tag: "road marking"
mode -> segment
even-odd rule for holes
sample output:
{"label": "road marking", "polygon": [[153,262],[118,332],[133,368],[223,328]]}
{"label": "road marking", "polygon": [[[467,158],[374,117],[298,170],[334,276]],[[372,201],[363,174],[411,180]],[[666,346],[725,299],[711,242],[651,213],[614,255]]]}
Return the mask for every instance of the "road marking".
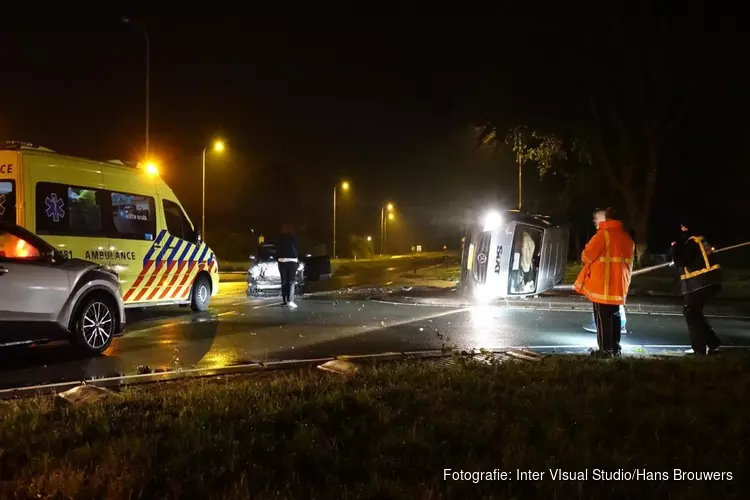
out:
{"label": "road marking", "polygon": [[[568,306],[552,307],[548,305],[542,306],[536,306],[532,305],[524,306],[520,306],[500,304],[486,304],[482,307],[491,307],[519,311],[565,312],[591,314],[592,310],[587,310],[584,303],[581,308],[577,308]],[[414,306],[440,308],[452,308],[467,309],[481,306],[466,303],[460,304],[449,304],[414,302],[403,302],[386,300],[375,295],[366,298],[366,300],[373,302],[397,306]],[[634,315],[653,316],[669,316],[682,317],[683,313],[674,312],[644,311],[625,309],[628,316]],[[729,315],[708,313],[703,315],[707,318],[720,319],[741,320],[745,321],[750,320],[750,316],[746,315]]]}

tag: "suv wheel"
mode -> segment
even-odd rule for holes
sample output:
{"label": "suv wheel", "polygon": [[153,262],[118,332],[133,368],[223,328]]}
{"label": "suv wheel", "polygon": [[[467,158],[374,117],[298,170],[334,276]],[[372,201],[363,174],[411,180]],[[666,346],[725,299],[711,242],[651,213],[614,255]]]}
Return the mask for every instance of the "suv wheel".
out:
{"label": "suv wheel", "polygon": [[191,307],[193,311],[202,312],[207,310],[208,308],[211,296],[211,287],[208,279],[204,276],[199,276],[194,283],[191,295]]}
{"label": "suv wheel", "polygon": [[71,333],[72,344],[79,350],[86,354],[93,355],[102,353],[110,346],[115,333],[118,319],[112,300],[99,294],[94,296],[85,298],[77,309]]}

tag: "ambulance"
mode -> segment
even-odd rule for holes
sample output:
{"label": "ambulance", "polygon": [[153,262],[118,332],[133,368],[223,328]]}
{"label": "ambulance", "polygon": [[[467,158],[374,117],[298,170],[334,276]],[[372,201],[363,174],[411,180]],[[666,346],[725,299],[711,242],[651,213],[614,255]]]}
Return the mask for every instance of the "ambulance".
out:
{"label": "ambulance", "polygon": [[162,305],[189,305],[196,311],[206,311],[212,296],[218,292],[219,276],[215,255],[204,242],[174,193],[155,171],[126,165],[119,161],[96,161],[61,155],[51,150],[22,143],[0,144],[0,221],[21,226],[37,234],[68,258],[88,260],[115,271],[119,278],[125,308]]}

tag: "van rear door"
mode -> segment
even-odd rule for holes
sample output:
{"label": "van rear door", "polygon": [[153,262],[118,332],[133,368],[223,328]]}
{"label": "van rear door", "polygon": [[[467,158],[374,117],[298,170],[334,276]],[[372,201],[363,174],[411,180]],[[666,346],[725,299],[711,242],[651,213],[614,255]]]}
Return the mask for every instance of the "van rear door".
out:
{"label": "van rear door", "polygon": [[15,224],[17,223],[17,211],[16,204],[18,185],[18,174],[20,170],[17,153],[12,151],[0,151],[0,222]]}

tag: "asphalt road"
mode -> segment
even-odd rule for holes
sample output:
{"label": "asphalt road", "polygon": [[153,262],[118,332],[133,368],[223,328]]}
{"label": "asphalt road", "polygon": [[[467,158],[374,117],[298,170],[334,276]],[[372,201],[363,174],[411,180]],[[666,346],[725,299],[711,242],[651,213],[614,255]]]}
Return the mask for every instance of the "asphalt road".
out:
{"label": "asphalt road", "polygon": [[[64,344],[51,344],[28,348],[7,349],[0,352],[0,388],[137,373],[140,367],[171,369],[199,367],[220,367],[243,362],[322,357],[335,355],[409,351],[440,348],[446,344],[464,349],[477,348],[498,349],[523,346],[574,352],[595,344],[595,335],[584,332],[580,326],[591,318],[587,313],[526,310],[487,306],[461,309],[386,304],[368,300],[367,294],[339,292],[300,300],[298,310],[282,308],[276,299],[251,300],[245,297],[241,287],[229,285],[207,313],[195,314],[184,308],[163,308],[131,313],[129,332],[125,337],[116,339],[105,355],[89,359],[76,358]],[[629,333],[622,339],[626,351],[638,346],[684,346],[688,339],[682,316],[629,314],[628,318]],[[725,345],[750,346],[750,321],[715,317],[712,322]]]}
{"label": "asphalt road", "polygon": [[[576,352],[595,345],[595,335],[583,331],[581,325],[590,320],[590,314],[579,312],[540,311],[486,306],[463,309],[391,304],[368,300],[374,291],[350,291],[348,287],[398,282],[408,271],[441,262],[404,260],[352,266],[351,270],[317,286],[323,294],[301,299],[297,310],[282,309],[277,298],[250,299],[245,296],[243,282],[224,282],[209,311],[197,315],[186,308],[154,308],[128,312],[128,331],[126,336],[115,339],[112,346],[104,355],[94,358],[78,358],[63,342],[32,347],[0,349],[0,388],[6,388],[137,373],[145,369],[177,369],[221,367],[237,363],[432,349],[444,347],[499,349],[526,346],[532,348]],[[687,346],[687,331],[682,317],[673,315],[648,316],[628,313],[629,333],[622,340],[626,351],[639,346]],[[750,321],[717,317],[712,323],[725,345],[750,346]]]}

